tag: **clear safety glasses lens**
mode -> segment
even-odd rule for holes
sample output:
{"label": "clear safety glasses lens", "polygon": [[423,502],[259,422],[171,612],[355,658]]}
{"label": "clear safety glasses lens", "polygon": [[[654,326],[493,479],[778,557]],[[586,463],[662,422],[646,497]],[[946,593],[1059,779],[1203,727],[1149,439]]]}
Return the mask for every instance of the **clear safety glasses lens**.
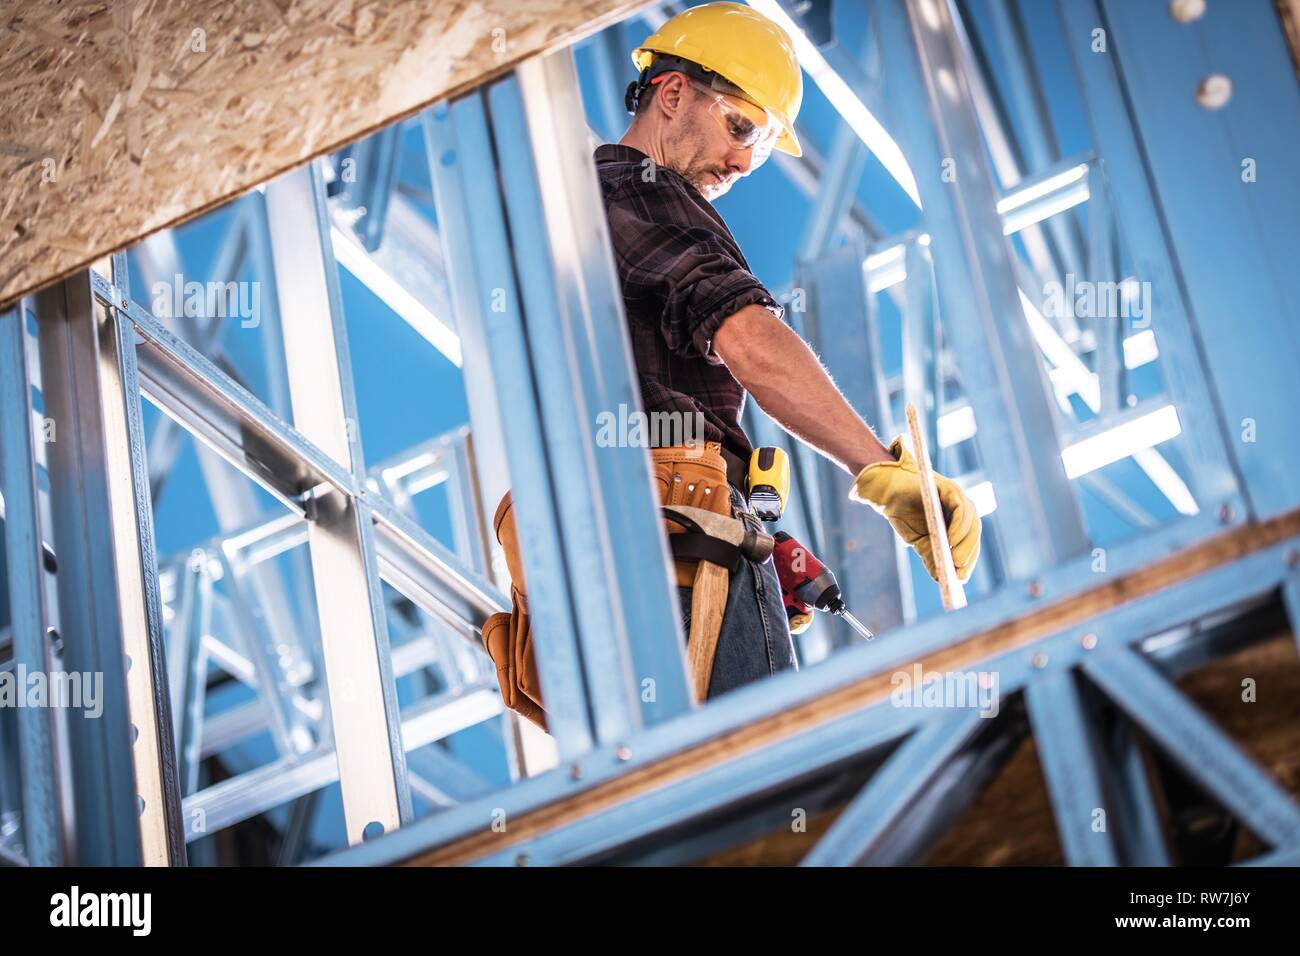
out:
{"label": "clear safety glasses lens", "polygon": [[734,148],[740,150],[752,150],[752,167],[756,168],[768,158],[781,130],[780,124],[757,106],[735,98],[730,98],[712,92],[713,101],[709,108],[709,113],[722,129]]}

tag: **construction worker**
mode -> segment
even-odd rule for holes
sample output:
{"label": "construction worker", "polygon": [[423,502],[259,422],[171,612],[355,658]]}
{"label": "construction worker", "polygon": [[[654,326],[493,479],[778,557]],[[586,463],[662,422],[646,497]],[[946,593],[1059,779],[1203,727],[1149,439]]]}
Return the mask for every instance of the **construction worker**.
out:
{"label": "construction worker", "polygon": [[[733,236],[711,203],[764,163],[773,148],[798,157],[801,153],[793,125],[802,99],[802,77],[791,40],[779,26],[748,6],[723,1],[694,7],[668,20],[632,53],[639,75],[626,91],[626,105],[635,118],[618,144],[599,146],[594,156],[606,211],[645,412],[661,419],[678,415],[691,439],[650,449],[662,504],[702,508],[728,516],[748,510],[743,488],[753,447],[739,423],[747,392],[781,426],[854,476],[848,495],[879,510],[936,576],[915,462],[897,438],[888,449],[845,400],[814,353],[782,319],[783,309],[750,269]],[[711,650],[692,678],[698,695],[710,698],[797,665],[781,590],[770,558],[762,564],[746,559],[721,577],[723,597],[714,604],[692,600],[695,595],[717,595],[718,564],[708,569],[708,589],[698,561],[679,557],[674,562],[692,666],[706,643]],[[483,629],[507,705],[546,728],[510,495],[498,507],[493,523],[511,565],[512,611],[491,617]],[[979,554],[980,522],[974,507],[955,482],[935,476],[959,579],[967,580]],[[670,534],[689,530],[669,523]]]}
{"label": "construction worker", "polygon": [[[739,422],[747,392],[772,419],[854,477],[849,495],[879,510],[935,574],[915,463],[899,438],[887,449],[842,395],[812,350],[782,319],[783,310],[751,270],[728,227],[711,203],[764,163],[773,149],[801,156],[794,125],[802,97],[802,77],[791,39],[779,26],[748,5],[725,2],[697,6],[669,19],[632,53],[639,76],[627,89],[626,104],[634,119],[618,144],[598,147],[595,155],[646,412],[703,413],[706,448],[732,488],[731,505],[745,507],[740,487],[753,448]],[[746,561],[732,577],[709,690],[711,696],[796,664],[780,592],[770,561],[760,566]],[[961,580],[968,579],[979,553],[980,521],[975,508],[956,483],[939,475],[937,480],[955,565]],[[692,459],[680,448],[652,452],[661,488]],[[688,574],[678,570],[683,602],[689,608]],[[666,494],[691,496],[683,479]]]}

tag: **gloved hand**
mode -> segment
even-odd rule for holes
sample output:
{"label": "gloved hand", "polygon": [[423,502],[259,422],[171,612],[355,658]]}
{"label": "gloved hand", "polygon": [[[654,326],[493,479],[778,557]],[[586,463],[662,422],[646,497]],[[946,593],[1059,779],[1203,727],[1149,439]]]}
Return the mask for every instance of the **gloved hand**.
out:
{"label": "gloved hand", "polygon": [[807,630],[813,620],[812,607],[806,603],[801,601],[789,591],[783,589],[783,600],[787,616],[790,634],[800,634]]}
{"label": "gloved hand", "polygon": [[[888,449],[896,460],[874,463],[862,469],[849,493],[850,499],[868,503],[886,518],[899,536],[916,551],[932,578],[938,579],[926,522],[917,463],[899,435]],[[964,583],[969,579],[978,558],[981,522],[974,505],[954,481],[935,472],[934,477],[947,526],[949,541],[958,578]]]}

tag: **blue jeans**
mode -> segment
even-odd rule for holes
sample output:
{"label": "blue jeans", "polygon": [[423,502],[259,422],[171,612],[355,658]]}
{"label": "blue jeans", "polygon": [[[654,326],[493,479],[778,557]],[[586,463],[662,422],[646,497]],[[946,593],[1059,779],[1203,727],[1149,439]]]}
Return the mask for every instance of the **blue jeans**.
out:
{"label": "blue jeans", "polygon": [[[773,561],[770,557],[761,565],[743,558],[739,567],[730,577],[727,601],[719,636],[708,695],[709,699],[783,670],[798,668],[795,653]],[[689,636],[692,588],[679,587],[684,632]],[[748,511],[747,503],[734,487],[731,491],[733,508]]]}

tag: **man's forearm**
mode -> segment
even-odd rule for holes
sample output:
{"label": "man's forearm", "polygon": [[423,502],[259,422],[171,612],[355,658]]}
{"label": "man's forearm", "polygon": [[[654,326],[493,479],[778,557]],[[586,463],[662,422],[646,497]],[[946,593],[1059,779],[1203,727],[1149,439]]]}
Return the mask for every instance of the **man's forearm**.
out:
{"label": "man's forearm", "polygon": [[791,433],[855,476],[867,464],[893,459],[871,429],[847,402],[809,346],[792,330],[763,306],[748,306],[726,319],[715,335],[713,347],[735,377],[769,416]]}

